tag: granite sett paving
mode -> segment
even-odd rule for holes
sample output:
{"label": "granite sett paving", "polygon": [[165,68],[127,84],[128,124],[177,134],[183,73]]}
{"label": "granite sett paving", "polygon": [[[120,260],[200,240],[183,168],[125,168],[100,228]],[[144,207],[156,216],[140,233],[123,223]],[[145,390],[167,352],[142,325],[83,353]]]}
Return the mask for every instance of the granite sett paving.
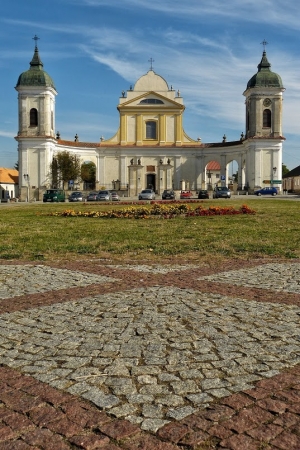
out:
{"label": "granite sett paving", "polygon": [[300,262],[262,260],[225,262],[216,267],[185,262],[152,265],[133,261],[123,264],[94,259],[89,261],[42,263],[3,262],[0,266],[0,449],[184,449],[258,449],[300,450],[300,336],[299,327],[300,305]]}

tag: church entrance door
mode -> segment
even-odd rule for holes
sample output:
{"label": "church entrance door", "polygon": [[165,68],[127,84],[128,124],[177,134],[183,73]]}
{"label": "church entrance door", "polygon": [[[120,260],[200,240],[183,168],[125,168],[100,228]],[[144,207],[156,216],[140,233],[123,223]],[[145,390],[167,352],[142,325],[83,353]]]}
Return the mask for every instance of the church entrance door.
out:
{"label": "church entrance door", "polygon": [[146,188],[149,189],[154,189],[152,190],[156,191],[156,175],[154,174],[147,174],[147,184]]}

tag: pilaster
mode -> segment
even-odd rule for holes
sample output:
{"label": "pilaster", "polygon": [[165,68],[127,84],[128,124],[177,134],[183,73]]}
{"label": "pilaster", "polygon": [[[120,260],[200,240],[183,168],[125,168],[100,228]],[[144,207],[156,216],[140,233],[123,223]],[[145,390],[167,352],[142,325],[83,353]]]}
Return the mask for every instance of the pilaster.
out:
{"label": "pilaster", "polygon": [[142,115],[140,114],[138,114],[136,118],[136,132],[137,134],[136,139],[136,143],[139,147],[140,146],[143,144],[143,122]]}

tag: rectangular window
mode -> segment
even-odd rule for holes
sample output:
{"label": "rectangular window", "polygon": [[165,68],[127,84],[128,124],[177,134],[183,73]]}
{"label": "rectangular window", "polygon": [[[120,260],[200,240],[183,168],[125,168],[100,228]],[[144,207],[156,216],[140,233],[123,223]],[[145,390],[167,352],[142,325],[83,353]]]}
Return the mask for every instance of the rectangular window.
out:
{"label": "rectangular window", "polygon": [[146,139],[157,139],[157,125],[156,121],[147,121],[146,124]]}

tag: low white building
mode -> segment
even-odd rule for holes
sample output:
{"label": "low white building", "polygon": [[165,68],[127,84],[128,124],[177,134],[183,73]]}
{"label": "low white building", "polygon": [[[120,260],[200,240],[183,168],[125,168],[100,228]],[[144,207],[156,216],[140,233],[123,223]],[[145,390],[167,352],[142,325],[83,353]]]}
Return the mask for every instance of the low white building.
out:
{"label": "low white building", "polygon": [[0,202],[6,202],[18,198],[19,192],[19,173],[17,169],[6,168],[0,167]]}
{"label": "low white building", "polygon": [[256,73],[249,79],[244,92],[245,100],[245,132],[238,141],[227,142],[225,135],[222,142],[202,143],[200,139],[194,140],[185,133],[183,126],[184,102],[180,92],[173,89],[162,76],[158,75],[151,69],[137,80],[135,84],[127,91],[123,91],[117,107],[120,119],[119,127],[114,136],[109,139],[94,143],[82,142],[76,137],[75,141],[63,140],[55,131],[55,98],[57,94],[53,80],[44,70],[37,46],[35,48],[30,69],[20,75],[16,87],[18,94],[19,128],[17,138],[18,144],[20,176],[19,176],[21,199],[41,200],[44,189],[52,185],[50,166],[53,158],[58,152],[65,151],[80,155],[82,162],[91,161],[96,165],[96,189],[103,187],[123,191],[130,195],[136,195],[140,190],[151,186],[159,195],[166,188],[196,190],[207,187],[209,183],[209,163],[213,161],[219,163],[220,184],[229,185],[229,166],[234,160],[238,168],[237,189],[252,192],[259,186],[274,185],[281,191],[282,145],[284,139],[282,131],[282,99],[284,88],[280,76],[270,70],[270,64],[264,51]]}

